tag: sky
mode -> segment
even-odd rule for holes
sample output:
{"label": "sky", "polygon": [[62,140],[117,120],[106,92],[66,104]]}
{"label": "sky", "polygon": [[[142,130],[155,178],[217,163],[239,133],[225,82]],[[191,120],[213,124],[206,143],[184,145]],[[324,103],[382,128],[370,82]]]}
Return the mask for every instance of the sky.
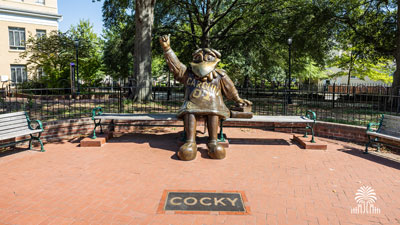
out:
{"label": "sky", "polygon": [[101,8],[103,3],[97,1],[93,3],[92,0],[58,0],[58,13],[62,15],[63,17],[62,21],[59,24],[59,30],[64,32],[68,30],[72,25],[77,25],[80,19],[88,19],[93,26],[94,32],[98,34],[102,34],[102,27],[103,25]]}

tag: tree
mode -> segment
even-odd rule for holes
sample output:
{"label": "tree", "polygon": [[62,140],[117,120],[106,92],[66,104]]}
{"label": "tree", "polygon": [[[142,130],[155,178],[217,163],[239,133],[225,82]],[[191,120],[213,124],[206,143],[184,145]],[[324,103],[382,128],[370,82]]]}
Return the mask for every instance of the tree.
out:
{"label": "tree", "polygon": [[151,69],[152,52],[151,50],[152,32],[152,28],[154,20],[154,7],[157,0],[136,0],[135,9],[135,35],[134,68],[136,80],[136,89],[135,100],[139,102],[143,101],[147,101],[152,98]]}
{"label": "tree", "polygon": [[335,11],[335,17],[338,22],[337,34],[336,38],[338,42],[349,42],[357,50],[355,53],[358,57],[364,59],[369,63],[378,63],[382,58],[390,60],[395,60],[396,66],[396,70],[394,73],[392,87],[400,87],[400,20],[399,22],[400,14],[398,8],[400,4],[400,0],[367,0],[357,1],[353,0],[351,1],[333,1],[332,11]]}
{"label": "tree", "polygon": [[383,57],[376,59],[375,58],[373,62],[369,59],[362,58],[357,55],[355,49],[351,48],[346,51],[342,51],[341,54],[336,55],[332,60],[331,67],[340,69],[339,71],[330,75],[331,77],[335,77],[348,76],[348,85],[350,85],[350,77],[355,76],[363,80],[367,77],[375,81],[381,81],[385,83],[393,83],[393,77],[391,76],[394,72],[394,65],[392,60]]}
{"label": "tree", "polygon": [[27,48],[19,57],[27,59],[27,66],[29,71],[35,73],[39,68],[43,69],[45,76],[36,78],[40,83],[45,84],[49,87],[70,87],[69,80],[70,82],[70,63],[75,61],[75,50],[74,41],[77,37],[80,40],[79,63],[80,76],[85,84],[90,85],[94,85],[100,80],[102,75],[101,68],[101,52],[100,41],[97,36],[93,32],[89,21],[82,21],[76,26],[72,26],[69,31],[64,33],[59,31],[53,31],[49,34],[38,38],[34,36],[29,37],[26,44]]}
{"label": "tree", "polygon": [[102,61],[102,54],[103,44],[101,40],[93,30],[93,25],[87,20],[80,20],[76,26],[71,26],[67,33],[70,39],[75,40],[79,40],[79,71],[80,77],[85,85],[96,86],[101,80],[104,76]]}
{"label": "tree", "polygon": [[152,54],[151,50],[152,30],[154,18],[154,9],[156,0],[136,0],[135,2],[131,0],[105,0],[103,6],[103,19],[107,28],[111,29],[114,27],[121,27],[121,23],[126,26],[127,22],[131,22],[130,18],[134,17],[135,28],[134,39],[135,37],[134,46],[134,77],[131,81],[131,86],[135,87],[134,97],[135,101],[141,102],[150,100],[152,96],[151,93],[151,59]]}
{"label": "tree", "polygon": [[105,67],[106,73],[110,75],[115,79],[125,79],[131,77],[134,73],[133,69],[134,67],[134,39],[132,35],[134,33],[135,27],[133,22],[129,22],[125,24],[121,23],[119,26],[115,26],[110,29],[104,30],[104,34],[105,42],[104,47],[103,60]]}
{"label": "tree", "polygon": [[74,61],[73,41],[64,33],[56,31],[53,31],[49,34],[39,38],[32,36],[28,38],[26,45],[26,50],[20,54],[20,58],[26,58],[28,71],[35,75],[38,69],[42,69],[45,75],[42,77],[35,77],[35,80],[41,83],[47,83],[49,88],[64,87],[69,87],[68,83],[61,81],[65,80],[69,81],[69,63]]}

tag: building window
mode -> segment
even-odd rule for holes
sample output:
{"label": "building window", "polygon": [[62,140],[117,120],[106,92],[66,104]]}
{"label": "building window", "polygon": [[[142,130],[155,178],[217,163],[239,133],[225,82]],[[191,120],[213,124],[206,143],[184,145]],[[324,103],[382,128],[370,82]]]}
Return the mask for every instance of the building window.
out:
{"label": "building window", "polygon": [[26,65],[11,65],[11,80],[13,84],[17,84],[22,83],[26,81],[27,81]]}
{"label": "building window", "polygon": [[45,76],[45,75],[44,71],[42,67],[41,67],[37,69],[37,78],[39,79]]}
{"label": "building window", "polygon": [[46,30],[36,30],[36,34],[37,38],[40,38],[46,35]]}
{"label": "building window", "polygon": [[36,0],[36,3],[40,4],[45,5],[45,0]]}
{"label": "building window", "polygon": [[9,41],[10,49],[21,50],[25,50],[25,28],[23,28],[9,27]]}

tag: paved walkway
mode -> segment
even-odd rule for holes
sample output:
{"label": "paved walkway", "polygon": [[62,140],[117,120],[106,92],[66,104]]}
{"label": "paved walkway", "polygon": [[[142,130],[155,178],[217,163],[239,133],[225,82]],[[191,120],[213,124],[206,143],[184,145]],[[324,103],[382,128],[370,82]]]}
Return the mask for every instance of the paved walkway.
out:
{"label": "paved walkway", "polygon": [[[225,160],[211,160],[207,156],[204,144],[200,144],[200,151],[196,160],[189,162],[178,161],[174,154],[179,128],[149,128],[148,133],[130,134],[113,139],[102,148],[80,148],[77,143],[70,142],[50,144],[45,145],[47,152],[25,151],[0,156],[0,224],[175,224],[349,224],[400,224],[400,164],[395,162],[372,155],[364,155],[357,149],[342,142],[330,141],[327,151],[310,150],[306,151],[291,143],[289,134],[251,129],[229,128],[225,130],[232,143]],[[250,215],[197,215],[157,214],[157,208],[164,190],[237,190],[245,192],[251,211]],[[373,187],[377,198],[374,206],[380,209],[380,214],[373,215],[351,214],[351,208],[358,206],[354,198],[357,191],[363,185]]]}

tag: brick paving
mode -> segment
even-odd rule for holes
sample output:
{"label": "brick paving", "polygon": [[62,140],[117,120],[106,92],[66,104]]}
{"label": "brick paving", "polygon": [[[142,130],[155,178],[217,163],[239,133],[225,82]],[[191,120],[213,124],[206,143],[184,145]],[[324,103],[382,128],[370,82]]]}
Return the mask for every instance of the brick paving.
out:
{"label": "brick paving", "polygon": [[[231,143],[226,159],[220,161],[209,159],[206,153],[205,144],[199,144],[200,151],[195,161],[186,162],[177,160],[175,153],[179,128],[148,128],[146,133],[128,134],[113,139],[101,148],[79,148],[77,142],[63,142],[44,145],[47,151],[43,153],[34,151],[9,152],[0,156],[0,224],[179,224],[358,224],[400,224],[400,163],[372,155],[365,155],[359,150],[363,147],[330,140],[326,151],[304,150],[290,141],[291,134],[251,129],[229,128],[225,130]],[[164,190],[237,190],[245,192],[251,211],[250,215],[220,215],[157,214],[157,209]],[[357,191],[362,185],[371,186],[375,190],[377,199],[375,206],[381,209],[381,214],[351,214],[350,210],[358,205],[354,198]]]}

